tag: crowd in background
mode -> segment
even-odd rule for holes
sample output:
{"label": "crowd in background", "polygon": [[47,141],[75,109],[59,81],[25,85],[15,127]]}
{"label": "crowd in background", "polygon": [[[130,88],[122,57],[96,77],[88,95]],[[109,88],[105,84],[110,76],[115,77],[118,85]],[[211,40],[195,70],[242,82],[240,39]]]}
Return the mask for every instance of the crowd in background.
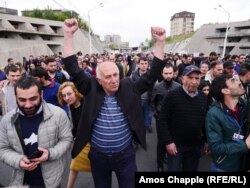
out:
{"label": "crowd in background", "polygon": [[[200,53],[198,57],[194,57],[192,54],[164,53],[164,58],[163,60],[166,64],[153,87],[145,92],[141,96],[141,106],[143,113],[144,121],[144,125],[148,133],[152,133],[153,117],[156,119],[156,128],[158,137],[157,150],[157,165],[158,171],[165,171],[163,165],[166,157],[165,153],[168,153],[169,171],[196,171],[199,159],[196,160],[196,164],[187,165],[186,169],[178,166],[182,156],[176,160],[177,150],[184,155],[186,151],[190,149],[190,146],[182,146],[183,142],[196,142],[196,140],[185,140],[185,138],[179,138],[177,133],[182,126],[176,115],[180,113],[179,118],[193,125],[191,121],[201,124],[203,131],[196,130],[202,137],[200,144],[204,146],[203,153],[207,154],[218,151],[212,147],[214,143],[209,142],[206,137],[205,120],[207,111],[212,107],[214,102],[219,101],[210,92],[214,80],[218,81],[222,75],[229,75],[224,78],[225,83],[228,79],[235,79],[241,84],[246,92],[242,94],[241,98],[245,100],[249,109],[249,100],[250,68],[250,54],[226,54],[224,58],[215,52],[211,52],[207,57],[204,53]],[[17,108],[15,85],[22,77],[33,77],[41,83],[42,97],[46,102],[62,108],[71,120],[73,125],[73,137],[75,138],[77,134],[77,125],[79,121],[84,97],[77,90],[73,82],[75,82],[71,74],[66,71],[64,62],[61,53],[50,56],[43,55],[35,57],[31,54],[28,58],[23,57],[22,61],[15,60],[11,57],[6,60],[6,65],[0,71],[0,94],[1,116],[5,116],[10,111]],[[151,70],[154,58],[154,52],[145,53],[107,54],[109,53],[97,54],[82,54],[82,52],[77,52],[76,56],[79,68],[84,71],[89,78],[98,76],[97,69],[98,64],[109,61],[115,63],[119,71],[119,79],[130,78],[134,82],[138,81],[142,76]],[[190,95],[191,99],[199,96],[198,91],[205,95],[198,101],[188,103],[186,98],[182,94],[181,88],[189,87],[188,79],[194,72],[199,73],[200,79],[195,87],[194,96]],[[221,155],[216,152],[212,168],[216,171],[239,171],[239,168],[230,168],[230,165],[219,166],[224,161],[231,163],[227,158],[234,160],[241,160],[243,159],[230,158],[226,150],[225,154]],[[71,169],[70,180],[68,187],[73,187],[78,171],[82,171],[72,165]],[[175,125],[180,125],[180,127],[174,128],[175,133],[165,129],[164,125],[172,126],[170,122],[175,122]],[[211,119],[216,116],[210,113],[208,123],[210,127],[206,130],[212,131]],[[200,158],[200,147],[197,147],[195,156],[190,156],[190,158]],[[231,112],[237,114],[233,120],[240,122],[240,129],[243,120],[239,120],[239,116],[238,112]],[[74,92],[74,102],[70,101],[67,96]],[[133,142],[135,148],[138,147],[138,143],[136,139]],[[181,131],[186,131],[195,136],[192,131],[184,129]],[[190,104],[197,105],[195,110]],[[90,145],[84,151],[88,153]],[[91,171],[88,167],[83,171]],[[194,116],[191,111],[195,111],[196,115]],[[235,136],[242,136],[241,132]],[[188,160],[182,164],[190,163]],[[85,161],[89,159],[83,157]],[[184,112],[186,109],[189,113]],[[207,141],[210,145],[206,145]],[[178,100],[175,100],[178,95]],[[221,104],[224,104],[222,99]]]}

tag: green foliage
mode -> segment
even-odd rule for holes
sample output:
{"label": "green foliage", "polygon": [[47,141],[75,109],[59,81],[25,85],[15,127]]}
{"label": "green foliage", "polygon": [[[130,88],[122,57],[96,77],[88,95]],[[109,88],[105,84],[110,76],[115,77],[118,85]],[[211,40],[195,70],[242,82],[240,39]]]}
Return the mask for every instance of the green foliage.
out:
{"label": "green foliage", "polygon": [[64,21],[66,19],[71,18],[68,16],[64,14],[66,13],[58,13],[57,16],[57,21]]}
{"label": "green foliage", "polygon": [[48,7],[48,8],[43,11],[43,17],[44,19],[53,20],[58,20],[58,17],[56,13],[54,13],[54,11]]}
{"label": "green foliage", "polygon": [[[191,38],[194,34],[196,32],[192,32],[192,33],[178,35],[178,36],[171,37],[167,37],[165,41],[169,44],[172,43],[180,42],[188,38]],[[141,49],[144,51],[148,49],[153,47],[155,43],[155,42],[153,39],[149,40],[148,45],[149,46],[145,46]]]}
{"label": "green foliage", "polygon": [[143,46],[142,49],[142,51],[144,51],[148,50],[148,46]]}
{"label": "green foliage", "polygon": [[[63,21],[66,19],[72,18],[72,16],[79,16],[77,15],[72,15],[72,11],[67,11],[61,12],[57,11],[59,12],[52,10],[49,6],[43,10],[37,9],[35,9],[31,11],[23,12],[23,16],[37,18],[46,19],[48,20]],[[87,31],[88,31],[89,27],[86,21],[82,19],[79,17],[78,19],[79,27],[84,30]]]}
{"label": "green foliage", "polygon": [[80,17],[78,18],[79,28],[80,28],[86,31],[89,31],[89,26],[86,21],[82,20]]}
{"label": "green foliage", "polygon": [[110,44],[108,47],[112,50],[116,50],[117,49],[117,45],[113,44]]}
{"label": "green foliage", "polygon": [[155,43],[155,41],[151,39],[149,42],[149,48],[153,47]]}
{"label": "green foliage", "polygon": [[34,9],[33,13],[32,13],[34,17],[39,18],[43,18],[43,15],[42,11],[38,9]]}
{"label": "green foliage", "polygon": [[194,34],[196,32],[192,32],[192,33],[183,34],[172,37],[168,37],[167,36],[166,41],[169,45],[169,43],[173,43],[180,42],[188,38],[191,38]]}

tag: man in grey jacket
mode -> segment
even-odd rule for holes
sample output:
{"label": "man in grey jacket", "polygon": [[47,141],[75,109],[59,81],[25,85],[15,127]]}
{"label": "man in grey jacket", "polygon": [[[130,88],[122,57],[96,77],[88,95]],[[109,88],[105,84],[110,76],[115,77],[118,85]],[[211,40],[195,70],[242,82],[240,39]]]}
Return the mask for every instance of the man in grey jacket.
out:
{"label": "man in grey jacket", "polygon": [[[11,185],[28,185],[31,187],[40,187],[55,188],[60,186],[63,173],[66,166],[66,153],[72,142],[72,137],[70,123],[66,114],[62,109],[53,105],[49,104],[42,100],[41,93],[41,84],[36,79],[30,77],[22,78],[16,83],[15,90],[17,105],[17,109],[12,110],[3,117],[0,123],[0,160],[6,164],[13,167],[14,171],[11,182]],[[31,157],[34,152],[38,152],[36,156]]]}

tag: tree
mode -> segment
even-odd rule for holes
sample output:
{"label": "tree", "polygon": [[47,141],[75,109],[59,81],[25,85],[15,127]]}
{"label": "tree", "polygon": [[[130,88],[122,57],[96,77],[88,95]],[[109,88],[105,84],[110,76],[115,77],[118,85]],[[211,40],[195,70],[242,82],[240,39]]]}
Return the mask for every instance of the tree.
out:
{"label": "tree", "polygon": [[39,18],[43,18],[43,12],[42,11],[38,9],[34,9],[32,13],[33,15],[33,17]]}
{"label": "tree", "polygon": [[[59,21],[63,21],[72,17],[72,11],[69,11],[59,12],[52,10],[49,6],[43,10],[37,9],[31,10],[33,11],[28,11],[23,13],[23,16],[30,17],[39,18],[43,19]],[[87,22],[79,17],[78,18],[79,27],[84,30],[87,31],[89,30],[89,26],[88,26]]]}
{"label": "tree", "polygon": [[44,19],[53,20],[58,20],[58,18],[52,9],[48,8],[50,7],[48,5],[47,10],[46,8],[43,12],[43,17]]}

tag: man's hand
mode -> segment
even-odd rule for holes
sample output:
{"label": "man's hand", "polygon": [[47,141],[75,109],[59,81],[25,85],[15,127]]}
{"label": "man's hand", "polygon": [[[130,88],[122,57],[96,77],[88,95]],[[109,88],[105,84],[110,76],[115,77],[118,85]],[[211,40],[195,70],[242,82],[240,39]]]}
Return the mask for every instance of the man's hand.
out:
{"label": "man's hand", "polygon": [[63,31],[64,29],[64,34],[66,35],[70,34],[72,35],[77,31],[78,27],[78,22],[76,18],[71,18],[73,19],[66,19],[64,22]]}
{"label": "man's hand", "polygon": [[160,27],[151,27],[151,32],[152,38],[156,41],[155,45],[155,49],[154,56],[162,60],[164,59],[164,50],[166,35],[165,29]]}
{"label": "man's hand", "polygon": [[32,171],[37,168],[37,167],[39,163],[40,162],[32,162],[28,159],[27,158],[25,155],[20,161],[20,162],[19,164],[21,169],[29,171]]}
{"label": "man's hand", "polygon": [[77,31],[78,27],[78,23],[77,19],[73,18],[71,19],[66,19],[64,22],[63,28],[64,34],[64,40],[63,47],[64,45],[63,57],[67,57],[73,55],[74,53],[73,37],[75,32]]}
{"label": "man's hand", "polygon": [[171,144],[166,145],[166,149],[168,153],[168,154],[176,156],[175,155],[178,153],[175,143],[171,143]]}
{"label": "man's hand", "polygon": [[208,143],[204,143],[203,150],[204,154],[207,155],[211,154],[210,150],[209,149]]}
{"label": "man's hand", "polygon": [[43,152],[42,156],[38,158],[31,159],[30,161],[35,162],[39,164],[43,162],[48,160],[49,155],[49,151],[47,149],[40,147],[38,147],[38,150]]}
{"label": "man's hand", "polygon": [[249,134],[245,141],[245,142],[247,146],[249,150],[250,148],[250,136]]}
{"label": "man's hand", "polygon": [[157,42],[164,42],[165,44],[166,34],[165,29],[160,27],[151,27],[151,34],[153,39]]}

